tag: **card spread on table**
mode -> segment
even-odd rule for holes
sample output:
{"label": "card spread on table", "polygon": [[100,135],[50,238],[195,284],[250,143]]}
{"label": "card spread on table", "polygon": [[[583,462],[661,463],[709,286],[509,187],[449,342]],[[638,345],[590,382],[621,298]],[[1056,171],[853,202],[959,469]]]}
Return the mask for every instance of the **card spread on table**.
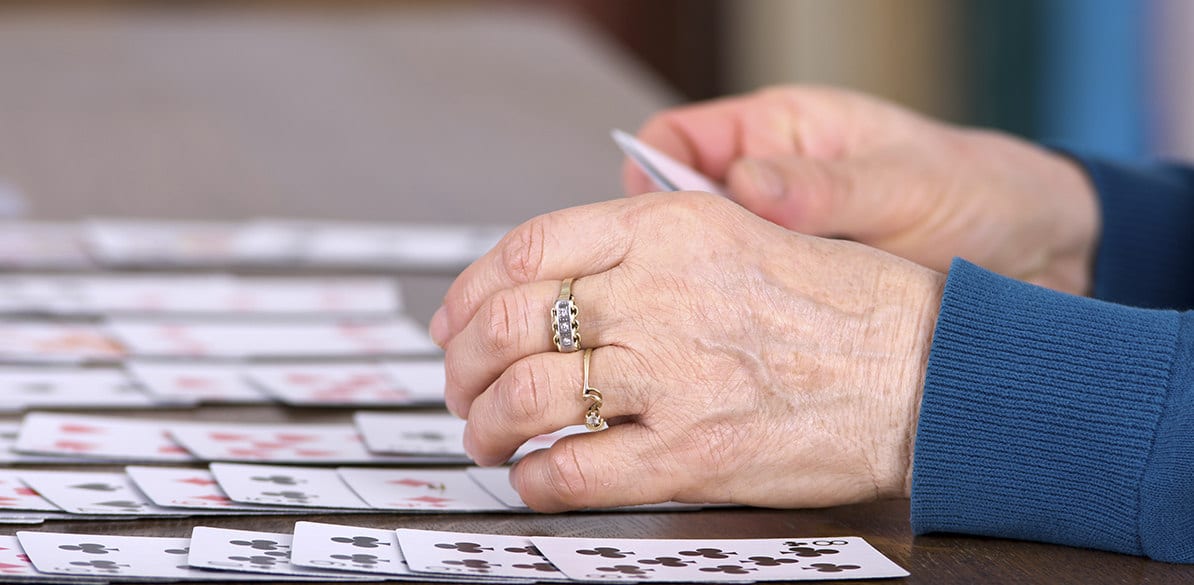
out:
{"label": "card spread on table", "polygon": [[243,461],[285,463],[447,463],[468,461],[465,457],[376,455],[368,451],[355,427],[349,424],[287,424],[273,425],[213,424],[194,423],[174,430],[172,435],[177,442],[203,460],[216,461]]}
{"label": "card spread on table", "polygon": [[291,555],[291,564],[301,567],[367,573],[405,580],[437,581],[443,578],[416,573],[409,568],[406,561],[394,530],[390,530],[308,522],[297,522],[294,527]]}
{"label": "card spread on table", "polygon": [[228,497],[210,471],[204,469],[128,466],[124,472],[143,494],[159,506],[166,507],[212,510],[222,510],[237,514],[254,513],[293,513],[295,509],[287,507],[248,504],[235,502]]}
{"label": "card spread on table", "polygon": [[128,219],[101,219],[90,220],[85,226],[85,237],[90,252],[104,264],[115,266],[216,266],[238,264],[286,264],[294,261],[298,252],[300,233],[289,226],[264,222],[241,223]]}
{"label": "card spread on table", "polygon": [[20,470],[6,470],[0,470],[0,510],[43,511],[58,512],[62,510],[44,498],[20,479]]}
{"label": "card spread on table", "polygon": [[125,367],[129,374],[141,384],[147,393],[166,401],[185,403],[230,403],[245,404],[268,403],[272,400],[248,381],[244,373],[245,365],[238,363],[220,363],[185,361],[152,361],[139,360],[126,362]]}
{"label": "card spread on table", "polygon": [[627,156],[631,160],[663,191],[701,191],[715,194],[725,197],[727,193],[725,187],[654,148],[647,145],[631,135],[620,130],[613,130],[611,134],[614,140]]}
{"label": "card spread on table", "polygon": [[585,581],[680,582],[721,582],[820,580],[902,577],[909,574],[858,537],[825,537],[796,539],[664,540],[589,538],[532,537],[531,541],[559,570],[572,579]]}
{"label": "card spread on table", "polygon": [[507,507],[491,496],[470,479],[464,470],[338,468],[339,475],[352,490],[373,508],[391,510],[447,512],[500,512],[509,511]]}
{"label": "card spread on table", "polygon": [[89,361],[108,362],[120,360],[126,353],[122,345],[94,324],[80,323],[7,321],[0,323],[0,360],[39,362],[80,362]]}
{"label": "card spread on table", "polygon": [[116,472],[38,471],[20,470],[19,475],[21,481],[62,510],[73,514],[127,516],[170,516],[181,515],[179,511],[163,508],[150,502],[124,473]]}
{"label": "card spread on table", "polygon": [[377,453],[454,455],[466,457],[463,446],[463,435],[466,421],[447,414],[422,414],[360,411],[354,414],[354,423],[370,451]]}
{"label": "card spread on table", "polygon": [[229,498],[242,503],[305,507],[328,508],[366,509],[372,508],[347,486],[335,469],[308,467],[222,463],[212,463],[209,470]]}
{"label": "card spread on table", "polygon": [[414,398],[410,392],[391,378],[385,368],[378,364],[366,362],[344,363],[327,363],[306,362],[293,364],[253,365],[247,368],[247,375],[251,382],[268,394],[284,403],[300,406],[401,406],[415,403]]}
{"label": "card spread on table", "polygon": [[200,526],[193,529],[189,545],[188,563],[191,567],[220,570],[265,573],[270,575],[315,577],[338,581],[371,580],[366,576],[321,569],[294,566],[290,561],[292,535],[286,534],[217,528]]}
{"label": "card spread on table", "polygon": [[423,573],[488,577],[502,577],[543,581],[566,581],[570,579],[541,554],[528,537],[519,536],[399,529],[395,532],[407,563],[412,571]]}
{"label": "card spread on table", "polygon": [[187,423],[176,421],[33,412],[24,417],[15,449],[20,452],[69,455],[94,459],[140,461],[193,461],[193,457],[169,436],[167,430],[184,427]]}
{"label": "card spread on table", "polygon": [[81,369],[0,367],[0,411],[20,411],[32,408],[68,407],[75,408],[145,408],[158,405],[159,401],[145,392],[121,370],[108,368]]}

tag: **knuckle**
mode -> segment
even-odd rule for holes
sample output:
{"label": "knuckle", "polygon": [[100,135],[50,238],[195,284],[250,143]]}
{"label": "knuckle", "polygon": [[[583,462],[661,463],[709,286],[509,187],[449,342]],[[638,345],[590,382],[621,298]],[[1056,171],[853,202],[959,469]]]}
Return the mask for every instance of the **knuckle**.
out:
{"label": "knuckle", "polygon": [[503,409],[510,415],[521,421],[534,421],[544,416],[547,397],[544,393],[549,391],[550,385],[546,373],[541,371],[531,361],[523,360],[516,363],[510,367],[508,384],[503,395],[504,400]]}
{"label": "knuckle", "polygon": [[492,296],[486,303],[483,317],[484,329],[482,333],[481,346],[486,353],[495,354],[504,354],[513,342],[521,337],[520,324],[524,320],[517,317],[520,313],[520,305],[509,292],[503,291]]}
{"label": "knuckle", "polygon": [[572,507],[580,507],[591,498],[594,485],[587,473],[585,466],[581,464],[573,443],[569,442],[555,444],[548,452],[546,464],[549,481],[549,488],[557,501]]}
{"label": "knuckle", "polygon": [[505,241],[502,251],[502,261],[504,270],[512,282],[525,283],[537,280],[542,269],[545,246],[550,220],[547,214],[532,219],[515,229]]}

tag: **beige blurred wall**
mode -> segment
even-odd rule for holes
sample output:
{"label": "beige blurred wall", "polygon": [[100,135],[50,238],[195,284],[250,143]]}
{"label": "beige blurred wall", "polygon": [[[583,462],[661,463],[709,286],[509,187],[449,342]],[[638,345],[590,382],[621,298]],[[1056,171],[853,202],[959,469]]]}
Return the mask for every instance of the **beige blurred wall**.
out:
{"label": "beige blurred wall", "polygon": [[885,97],[932,115],[957,121],[964,113],[964,84],[959,78],[961,63],[959,32],[955,24],[960,18],[961,3],[944,0],[735,0],[726,3],[726,56],[723,64],[726,87],[735,93],[766,85],[795,82],[827,84],[848,87]]}
{"label": "beige blurred wall", "polygon": [[1187,0],[1157,0],[1154,16],[1157,33],[1157,65],[1155,72],[1158,111],[1153,114],[1152,119],[1161,121],[1159,126],[1155,128],[1156,152],[1162,155],[1194,161],[1194,67],[1191,63],[1191,58],[1194,54],[1194,2]]}

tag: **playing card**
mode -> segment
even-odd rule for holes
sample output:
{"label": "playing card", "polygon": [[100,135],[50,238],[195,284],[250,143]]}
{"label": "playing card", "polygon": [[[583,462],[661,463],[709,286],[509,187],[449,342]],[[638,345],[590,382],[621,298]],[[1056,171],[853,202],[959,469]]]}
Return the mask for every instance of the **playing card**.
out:
{"label": "playing card", "polygon": [[391,577],[405,577],[416,580],[423,578],[408,568],[394,531],[300,521],[295,524],[290,561],[295,566],[376,574]]}
{"label": "playing card", "polygon": [[209,469],[229,499],[243,503],[297,507],[369,509],[369,505],[349,488],[334,469],[306,467],[212,463]]}
{"label": "playing card", "polygon": [[376,453],[454,455],[466,458],[462,442],[466,422],[449,414],[378,413],[361,411],[354,414],[354,423],[364,440],[369,450]]}
{"label": "playing card", "polygon": [[34,408],[68,407],[73,408],[144,408],[156,406],[158,402],[148,395],[120,369],[11,368],[0,368],[0,411],[18,411]]}
{"label": "playing card", "polygon": [[367,575],[356,575],[329,570],[294,566],[290,561],[292,537],[286,534],[226,529],[198,526],[192,532],[188,561],[191,567],[210,569],[263,573],[271,575],[314,577],[328,580],[347,581],[377,580]]}
{"label": "playing card", "polygon": [[349,424],[213,424],[194,423],[173,430],[172,435],[179,443],[202,460],[215,461],[248,461],[282,463],[392,463],[397,464],[466,462],[464,457],[417,455],[404,456],[371,454],[365,447],[355,427]]}
{"label": "playing card", "polygon": [[153,504],[139,491],[124,473],[107,472],[45,471],[22,470],[18,473],[19,479],[43,497],[64,511],[73,514],[128,516],[180,516],[179,511],[166,509]]}
{"label": "playing card", "polygon": [[64,580],[60,577],[56,577],[37,571],[27,555],[21,546],[17,537],[10,535],[0,535],[0,578],[5,582],[19,582],[23,583],[34,582],[79,583],[103,583],[103,579],[94,579],[86,577]]}
{"label": "playing card", "polygon": [[282,264],[292,262],[296,259],[301,234],[289,226],[262,222],[239,223],[98,219],[90,222],[85,226],[85,236],[88,249],[103,265],[114,266],[218,267],[231,265]]}
{"label": "playing card", "polygon": [[42,574],[67,575],[118,581],[134,579],[175,580],[192,581],[269,580],[258,575],[209,572],[189,567],[188,560],[191,546],[189,538],[96,535],[23,531],[17,533],[17,537],[33,566]]}
{"label": "playing card", "polygon": [[154,504],[166,508],[178,508],[199,509],[211,511],[225,511],[231,514],[254,514],[294,513],[294,508],[233,502],[220,487],[213,474],[205,469],[128,466],[124,472],[129,478]]}
{"label": "playing card", "polygon": [[457,512],[506,512],[508,508],[491,496],[470,479],[464,470],[338,468],[338,472],[343,481],[363,500],[376,509],[411,511]]}
{"label": "playing card", "polygon": [[140,383],[145,391],[163,401],[185,403],[219,403],[258,404],[271,403],[271,399],[249,382],[244,374],[245,365],[234,362],[230,363],[158,361],[135,360],[125,364],[128,373]]}
{"label": "playing card", "polygon": [[0,361],[45,362],[116,361],[126,355],[123,346],[95,325],[85,323],[0,321]]}
{"label": "playing card", "polygon": [[299,406],[402,406],[412,404],[415,400],[409,391],[395,382],[381,366],[368,362],[348,363],[319,363],[305,362],[290,364],[256,365],[249,366],[246,373],[250,381],[270,395],[284,403]]}
{"label": "playing card", "polygon": [[383,366],[390,377],[398,386],[406,390],[410,397],[411,403],[431,405],[439,405],[444,403],[445,372],[443,359],[433,360],[412,360],[383,362]]}
{"label": "playing card", "polygon": [[60,508],[39,495],[36,491],[25,484],[20,478],[20,472],[16,470],[0,470],[0,510],[8,511],[13,510],[61,512]]}
{"label": "playing card", "polygon": [[510,228],[505,226],[345,223],[310,223],[303,261],[314,265],[371,268],[438,269],[448,270],[462,268],[474,261],[495,245]]}
{"label": "playing card", "polygon": [[422,327],[405,316],[382,320],[362,321],[312,322],[308,320],[279,320],[220,322],[173,319],[160,320],[114,319],[107,322],[106,330],[125,345],[134,356],[243,358],[248,357],[358,357],[433,354],[439,351]]}
{"label": "playing card", "polygon": [[491,577],[504,577],[542,581],[567,581],[567,577],[541,554],[528,537],[490,534],[480,534],[404,529],[399,528],[396,532],[401,549],[411,570],[421,573]]}
{"label": "playing card", "polygon": [[578,581],[687,582],[720,582],[826,580],[903,577],[909,574],[858,537],[829,537],[774,539],[732,539],[668,540],[531,537],[532,543],[567,576]]}
{"label": "playing card", "polygon": [[141,419],[35,412],[25,414],[15,449],[21,453],[54,454],[108,460],[139,461],[193,461],[194,457],[169,437],[167,430],[184,428],[187,423],[154,419]]}
{"label": "playing card", "polygon": [[56,463],[67,464],[96,462],[97,460],[64,455],[48,455],[19,453],[14,449],[20,432],[21,422],[0,422],[0,466],[17,463]]}
{"label": "playing card", "polygon": [[269,315],[323,316],[330,315],[391,315],[403,311],[403,305],[397,284],[393,279],[360,277],[314,278],[282,277],[268,278],[235,278],[223,296],[217,299],[217,310],[224,312]]}
{"label": "playing card", "polygon": [[663,191],[702,191],[726,197],[727,193],[725,187],[661,152],[641,142],[631,135],[620,130],[613,130],[611,134],[614,140],[627,156]]}
{"label": "playing card", "polygon": [[69,223],[25,222],[5,221],[0,228],[0,267],[8,269],[72,269],[85,268],[92,265],[92,260],[85,250],[83,242],[82,231],[77,224]]}
{"label": "playing card", "polygon": [[[468,476],[483,489],[506,506],[516,511],[531,511],[510,483],[509,478],[510,467],[471,467],[466,469]],[[662,511],[686,511],[703,509],[704,505],[673,502],[658,503],[598,509],[603,512],[639,512]]]}

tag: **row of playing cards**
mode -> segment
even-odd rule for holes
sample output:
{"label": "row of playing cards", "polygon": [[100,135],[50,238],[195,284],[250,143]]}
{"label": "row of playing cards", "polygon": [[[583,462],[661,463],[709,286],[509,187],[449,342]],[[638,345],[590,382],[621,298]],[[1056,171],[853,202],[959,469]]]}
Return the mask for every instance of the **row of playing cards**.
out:
{"label": "row of playing cards", "polygon": [[278,316],[387,315],[401,312],[403,308],[397,283],[393,279],[377,278],[236,277],[218,274],[203,275],[159,273],[155,274],[41,275],[12,275],[0,277],[0,314],[96,315],[125,314],[177,314]]}
{"label": "row of playing cards", "polygon": [[362,358],[386,356],[425,356],[438,354],[439,350],[421,326],[408,317],[397,315],[389,318],[321,320],[307,318],[220,320],[205,320],[178,318],[114,318],[101,323],[58,321],[0,321],[0,361],[27,363],[119,362],[130,357],[226,359],[271,358]]}
{"label": "row of playing cards", "polygon": [[140,409],[217,403],[234,404],[266,404],[276,402],[294,406],[327,406],[371,408],[443,404],[444,367],[441,359],[417,359],[404,361],[268,362],[128,361],[122,367],[0,367],[0,412],[18,412],[41,408]]}
{"label": "row of playing cards", "polygon": [[[18,469],[0,470],[0,521],[11,523],[38,523],[45,519],[96,519],[225,515],[336,513],[375,511],[445,513],[528,513],[532,512],[510,486],[507,468],[401,468],[321,467],[214,463],[207,469],[182,467],[130,466],[121,471],[75,471]],[[699,505],[668,502],[601,511],[686,510],[700,509]]]}
{"label": "row of playing cards", "polygon": [[590,581],[657,582],[736,582],[858,579],[903,577],[909,574],[859,537],[845,536],[801,538],[688,540],[576,538],[465,533],[404,529],[389,530],[299,521],[290,534],[238,530],[198,526],[188,538],[118,536],[22,531],[15,537],[0,537],[0,574],[15,581],[23,578],[48,580],[56,576],[116,581],[121,580],[372,581],[387,580],[485,583]]}
{"label": "row of playing cards", "polygon": [[466,266],[493,246],[509,228],[505,226],[482,226],[455,224],[355,223],[284,220],[260,220],[245,222],[195,222],[160,220],[102,219],[78,223],[5,222],[0,232],[0,267],[30,269],[72,269],[102,267],[154,267],[163,268],[286,267],[404,269],[454,271]]}

